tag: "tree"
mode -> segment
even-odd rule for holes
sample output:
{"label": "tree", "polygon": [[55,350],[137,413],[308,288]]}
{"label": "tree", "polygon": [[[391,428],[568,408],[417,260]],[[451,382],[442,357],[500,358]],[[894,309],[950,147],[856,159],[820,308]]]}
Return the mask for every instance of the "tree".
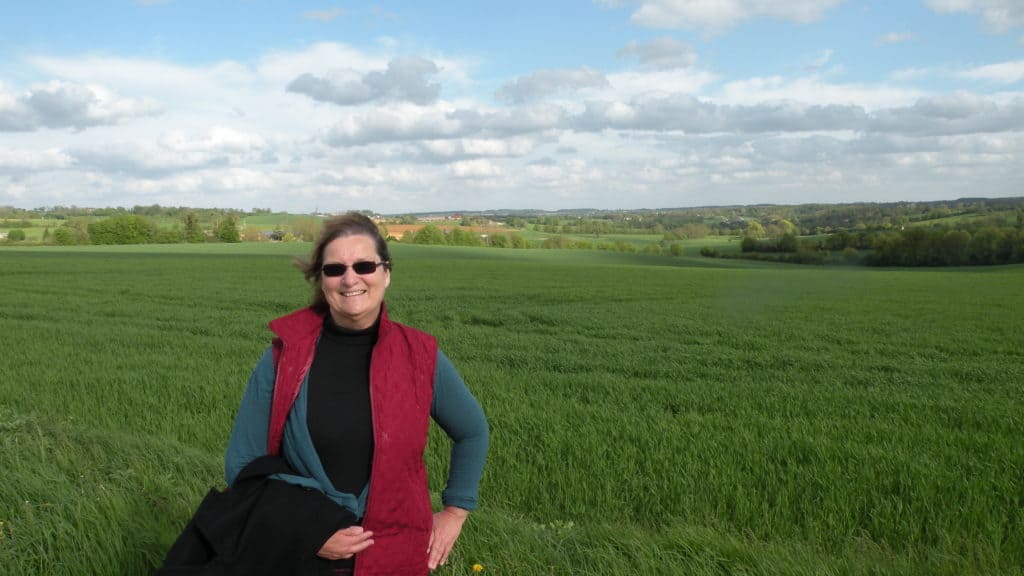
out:
{"label": "tree", "polygon": [[193,243],[200,243],[205,242],[205,235],[200,225],[198,214],[192,210],[188,210],[181,216],[181,220],[184,226],[184,237],[186,242]]}
{"label": "tree", "polygon": [[763,238],[766,234],[764,227],[756,220],[751,220],[747,222],[747,224],[744,233],[745,236],[753,238]]}
{"label": "tree", "polygon": [[509,243],[511,248],[530,248],[529,242],[523,237],[520,234],[514,233],[509,236]]}
{"label": "tree", "polygon": [[413,238],[413,243],[417,244],[434,245],[442,245],[447,243],[444,233],[436,225],[429,224],[420,229]]}
{"label": "tree", "polygon": [[13,242],[16,241],[24,241],[26,237],[25,231],[22,229],[11,229],[8,234],[8,240]]}
{"label": "tree", "polygon": [[[313,217],[308,217],[294,221],[291,227],[292,234],[297,238],[305,242],[314,242],[319,234],[321,226],[321,221]],[[383,237],[388,238],[385,234]]]}
{"label": "tree", "polygon": [[74,227],[65,225],[57,228],[53,234],[54,240],[58,245],[68,246],[69,245],[84,244],[88,242],[84,232]]}
{"label": "tree", "polygon": [[683,245],[679,243],[673,243],[669,245],[669,252],[672,256],[679,257],[684,256],[685,251]]}
{"label": "tree", "polygon": [[122,215],[107,218],[88,224],[88,230],[90,239],[93,244],[143,244],[152,242],[156,234],[155,225],[148,218],[138,215]]}
{"label": "tree", "polygon": [[460,227],[455,227],[452,231],[449,239],[451,245],[466,246],[479,246],[483,244],[478,234],[472,231],[464,230]]}
{"label": "tree", "polygon": [[216,235],[222,242],[229,243],[234,243],[241,242],[241,238],[238,226],[238,219],[234,214],[230,214],[221,220],[217,227]]}

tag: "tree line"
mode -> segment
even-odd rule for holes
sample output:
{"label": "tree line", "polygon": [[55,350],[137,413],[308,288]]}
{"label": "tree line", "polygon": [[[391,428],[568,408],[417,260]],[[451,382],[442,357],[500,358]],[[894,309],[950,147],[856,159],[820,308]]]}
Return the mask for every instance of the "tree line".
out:
{"label": "tree line", "polygon": [[[74,245],[87,244],[102,245],[125,244],[160,244],[218,242],[241,242],[238,217],[232,214],[226,215],[206,229],[202,226],[198,214],[193,211],[186,211],[180,215],[180,221],[171,227],[161,227],[153,220],[145,216],[129,214],[112,216],[93,221],[77,218],[67,220],[53,231],[52,242],[59,245]],[[44,243],[48,240],[48,229],[44,234]]]}

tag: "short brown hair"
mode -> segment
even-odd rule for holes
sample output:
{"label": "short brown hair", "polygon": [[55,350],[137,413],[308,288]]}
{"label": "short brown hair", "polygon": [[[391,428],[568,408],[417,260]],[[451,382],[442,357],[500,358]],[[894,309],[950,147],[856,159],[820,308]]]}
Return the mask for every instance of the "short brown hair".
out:
{"label": "short brown hair", "polygon": [[386,270],[391,270],[392,262],[387,243],[376,224],[364,214],[357,212],[349,212],[342,215],[333,217],[325,221],[318,238],[313,246],[311,256],[309,260],[299,258],[295,260],[295,264],[303,273],[306,279],[312,284],[314,289],[311,299],[310,307],[315,311],[322,314],[327,312],[329,308],[320,286],[323,255],[326,246],[337,238],[360,235],[368,236],[374,241],[378,257]]}

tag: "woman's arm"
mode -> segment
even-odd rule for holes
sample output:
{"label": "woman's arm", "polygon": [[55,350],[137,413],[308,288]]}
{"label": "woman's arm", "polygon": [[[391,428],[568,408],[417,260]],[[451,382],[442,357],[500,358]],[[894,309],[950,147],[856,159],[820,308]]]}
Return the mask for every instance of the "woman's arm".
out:
{"label": "woman's arm", "polygon": [[481,406],[462,380],[449,359],[439,349],[437,360],[431,416],[453,441],[447,486],[442,493],[442,501],[445,506],[452,506],[468,511],[474,510],[477,505],[478,487],[483,471],[489,444],[489,433],[487,421]]}
{"label": "woman's arm", "polygon": [[272,347],[268,347],[253,370],[238,410],[233,428],[229,439],[225,457],[225,478],[228,485],[232,485],[239,472],[251,461],[267,453],[267,439],[274,382],[274,363]]}
{"label": "woman's arm", "polygon": [[484,412],[447,357],[439,349],[434,384],[434,394],[431,415],[453,442],[447,485],[442,494],[443,510],[434,514],[433,528],[428,549],[428,567],[431,571],[446,563],[449,553],[461,532],[462,526],[470,511],[476,508],[478,489],[489,445],[489,430]]}

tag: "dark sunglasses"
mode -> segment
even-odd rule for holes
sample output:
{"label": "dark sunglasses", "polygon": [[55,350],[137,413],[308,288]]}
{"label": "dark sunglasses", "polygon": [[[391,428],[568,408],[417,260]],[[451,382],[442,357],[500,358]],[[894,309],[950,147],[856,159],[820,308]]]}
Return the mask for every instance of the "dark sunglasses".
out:
{"label": "dark sunglasses", "polygon": [[[378,267],[387,265],[385,262],[358,261],[351,265],[352,270],[359,275],[369,275],[375,273]],[[336,263],[322,265],[321,272],[323,276],[332,277],[344,276],[350,265]]]}

